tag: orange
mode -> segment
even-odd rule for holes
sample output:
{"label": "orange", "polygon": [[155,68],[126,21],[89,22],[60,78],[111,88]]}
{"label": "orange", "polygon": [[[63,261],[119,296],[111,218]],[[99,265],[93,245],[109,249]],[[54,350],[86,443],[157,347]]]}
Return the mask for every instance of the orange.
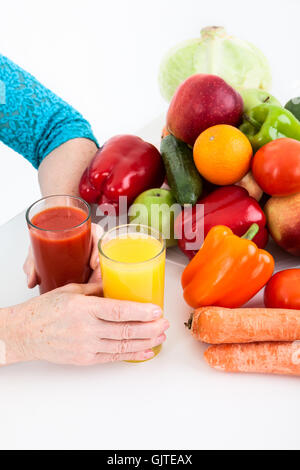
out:
{"label": "orange", "polygon": [[244,134],[238,129],[229,125],[221,124],[209,128],[202,132],[194,144],[193,153],[195,164],[199,172],[206,180],[217,185],[228,185],[233,184],[241,180],[249,170],[252,156],[253,154],[250,142]]}

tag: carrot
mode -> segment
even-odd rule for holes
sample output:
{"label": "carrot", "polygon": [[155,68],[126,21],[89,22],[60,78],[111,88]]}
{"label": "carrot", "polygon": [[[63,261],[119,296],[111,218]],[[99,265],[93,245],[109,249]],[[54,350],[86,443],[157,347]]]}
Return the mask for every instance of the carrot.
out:
{"label": "carrot", "polygon": [[220,371],[233,372],[256,373],[264,373],[300,376],[300,342],[262,342],[264,343],[240,344],[233,344],[217,345],[209,347],[204,354],[205,359],[210,366]]}
{"label": "carrot", "polygon": [[265,341],[293,341],[300,340],[300,310],[261,308],[244,308],[230,309],[219,307],[203,307],[196,310],[187,325],[191,330],[192,334],[195,338],[204,342],[213,344],[232,343],[245,343]]}

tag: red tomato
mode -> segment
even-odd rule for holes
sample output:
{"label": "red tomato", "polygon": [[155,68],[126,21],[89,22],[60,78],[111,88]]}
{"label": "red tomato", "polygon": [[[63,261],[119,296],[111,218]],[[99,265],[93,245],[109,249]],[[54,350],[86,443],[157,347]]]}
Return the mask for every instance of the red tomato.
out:
{"label": "red tomato", "polygon": [[264,294],[264,302],[266,307],[271,308],[279,308],[296,309],[300,309],[300,269],[288,269],[277,273],[269,280],[266,286]]}
{"label": "red tomato", "polygon": [[254,178],[263,191],[272,196],[285,196],[294,194],[300,191],[300,142],[290,138],[279,138],[265,145],[258,150],[255,155],[252,162],[252,170]]}

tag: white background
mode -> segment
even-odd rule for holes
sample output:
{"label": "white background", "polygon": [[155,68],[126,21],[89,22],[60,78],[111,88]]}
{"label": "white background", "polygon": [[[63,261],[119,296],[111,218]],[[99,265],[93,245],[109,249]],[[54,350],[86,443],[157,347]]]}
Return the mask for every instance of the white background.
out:
{"label": "white background", "polygon": [[[237,0],[105,0],[50,0],[46,2],[38,0],[0,0],[0,37],[1,53],[8,56],[73,105],[90,121],[100,142],[117,133],[134,132],[167,108],[160,96],[157,83],[158,68],[161,57],[168,49],[179,41],[198,36],[200,29],[208,25],[224,25],[230,33],[254,43],[263,50],[269,59],[273,72],[273,92],[284,101],[300,93],[299,27],[300,13],[300,0],[276,0],[270,1],[252,0],[248,3]],[[0,144],[1,203],[0,224],[9,219],[39,197],[36,171],[20,156]]]}

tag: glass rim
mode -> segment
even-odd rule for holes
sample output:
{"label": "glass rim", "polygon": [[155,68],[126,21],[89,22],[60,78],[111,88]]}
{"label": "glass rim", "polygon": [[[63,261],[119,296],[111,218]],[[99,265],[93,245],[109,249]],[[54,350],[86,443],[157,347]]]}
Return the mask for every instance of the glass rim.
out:
{"label": "glass rim", "polygon": [[[66,194],[59,194],[55,195],[51,195],[43,197],[31,204],[26,211],[25,218],[26,216],[26,221],[28,225],[38,230],[46,232],[64,232],[72,230],[76,228],[78,228],[85,224],[91,217],[91,207],[84,199],[79,196],[75,196]],[[88,211],[87,216],[80,224],[78,224],[66,229],[47,229],[39,227],[32,223],[29,217],[29,214],[32,208],[39,203],[45,200],[53,198],[57,198],[58,197],[69,197],[67,198],[78,200],[82,202],[86,207]],[[57,206],[60,207],[64,207],[62,206]]]}
{"label": "glass rim", "polygon": [[[166,249],[166,243],[161,233],[157,230],[149,226],[141,224],[123,224],[110,229],[106,232],[104,232],[98,242],[98,248],[99,254],[108,260],[118,264],[127,265],[138,265],[152,261],[159,257]],[[112,258],[105,254],[101,246],[102,243],[105,237],[112,232],[125,227],[141,227],[148,230],[155,232],[159,236],[159,240],[162,246],[159,252],[154,256],[150,258],[143,261],[135,262],[125,262],[116,260]]]}

